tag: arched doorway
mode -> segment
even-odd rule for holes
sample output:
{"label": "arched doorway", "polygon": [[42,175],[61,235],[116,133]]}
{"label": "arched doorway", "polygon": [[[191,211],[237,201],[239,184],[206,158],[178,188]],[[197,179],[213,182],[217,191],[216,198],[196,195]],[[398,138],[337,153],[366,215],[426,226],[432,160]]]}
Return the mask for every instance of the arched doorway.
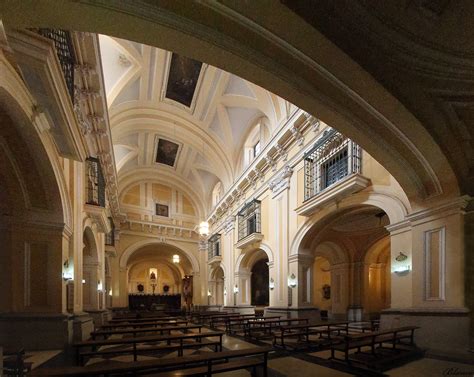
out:
{"label": "arched doorway", "polygon": [[353,320],[358,320],[380,316],[381,310],[389,306],[390,294],[390,268],[390,237],[388,232],[385,228],[389,223],[388,217],[384,211],[377,207],[370,205],[356,205],[335,212],[321,219],[308,231],[303,241],[304,249],[313,256],[311,283],[312,288],[311,297],[311,304],[315,306],[330,317],[337,318],[347,317]]}
{"label": "arched doorway", "polygon": [[251,270],[251,304],[258,308],[264,307],[269,305],[269,277],[268,258],[258,260],[252,267]]}
{"label": "arched doorway", "polygon": [[191,306],[193,301],[193,291],[192,287],[193,273],[193,266],[187,253],[175,246],[163,243],[146,244],[136,249],[125,259],[120,261],[126,265],[126,273],[121,278],[126,279],[121,286],[125,290],[119,294],[127,297],[122,297],[125,302],[129,302],[133,309],[145,308],[150,309],[157,308],[178,309],[186,305]]}
{"label": "arched doorway", "polygon": [[82,276],[83,298],[83,307],[84,311],[94,311],[102,309],[102,302],[101,298],[103,282],[100,279],[100,269],[101,267],[98,254],[96,241],[92,229],[88,227],[84,230],[83,241],[83,272]]}
{"label": "arched doorway", "polygon": [[225,305],[224,288],[224,283],[225,277],[223,268],[219,265],[212,270],[210,279],[209,284],[209,305],[214,305],[221,306]]}

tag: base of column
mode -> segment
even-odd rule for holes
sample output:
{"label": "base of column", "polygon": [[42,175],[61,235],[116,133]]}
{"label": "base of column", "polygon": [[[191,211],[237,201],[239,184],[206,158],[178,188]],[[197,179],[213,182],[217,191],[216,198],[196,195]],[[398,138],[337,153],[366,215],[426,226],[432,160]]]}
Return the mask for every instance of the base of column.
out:
{"label": "base of column", "polygon": [[249,305],[238,305],[234,306],[224,306],[223,309],[224,311],[228,311],[233,313],[246,314],[255,314],[255,306]]}
{"label": "base of column", "polygon": [[[418,346],[422,348],[427,348],[427,354],[435,356],[460,356],[463,354],[469,355],[469,328],[470,322],[468,309],[464,308],[431,309],[413,308],[394,309],[384,309],[381,314],[380,328],[386,328],[404,326],[418,326],[421,328],[415,331],[415,341]],[[472,352],[470,356],[472,359]]]}
{"label": "base of column", "polygon": [[266,307],[264,311],[265,315],[281,315],[282,317],[293,318],[308,318],[312,320],[321,320],[320,314],[320,310],[315,307],[273,307]]}
{"label": "base of column", "polygon": [[77,342],[89,339],[90,338],[90,334],[94,329],[94,325],[93,318],[87,313],[81,313],[79,314],[75,314],[73,318],[73,325],[74,333],[73,338],[74,342]]}
{"label": "base of column", "polygon": [[359,322],[363,320],[363,308],[360,306],[349,306],[348,309],[347,315],[347,319],[350,321],[354,321]]}
{"label": "base of column", "polygon": [[86,313],[87,313],[92,317],[95,329],[103,325],[110,319],[111,319],[111,312],[108,310],[87,310]]}
{"label": "base of column", "polygon": [[72,342],[73,332],[73,328],[72,319],[70,315],[59,313],[2,313],[0,316],[0,325],[1,343],[4,348],[23,348],[26,350],[41,350],[62,349]]}

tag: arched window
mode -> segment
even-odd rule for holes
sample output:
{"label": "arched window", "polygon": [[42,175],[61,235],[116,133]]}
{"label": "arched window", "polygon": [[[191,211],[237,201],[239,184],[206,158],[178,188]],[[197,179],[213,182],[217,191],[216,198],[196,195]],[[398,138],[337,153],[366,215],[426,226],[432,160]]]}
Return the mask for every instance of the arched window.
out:
{"label": "arched window", "polygon": [[223,189],[222,184],[223,183],[219,182],[214,186],[214,188],[212,192],[212,203],[213,207],[217,205],[221,199],[223,194]]}
{"label": "arched window", "polygon": [[243,169],[245,169],[261,152],[265,146],[270,137],[270,130],[268,122],[268,118],[262,117],[255,121],[254,125],[251,129],[244,144],[243,159]]}

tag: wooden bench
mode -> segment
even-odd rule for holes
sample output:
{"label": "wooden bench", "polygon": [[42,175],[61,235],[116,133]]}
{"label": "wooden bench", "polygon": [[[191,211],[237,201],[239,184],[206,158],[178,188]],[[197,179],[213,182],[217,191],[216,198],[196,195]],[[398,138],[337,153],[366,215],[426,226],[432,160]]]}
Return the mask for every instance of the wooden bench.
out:
{"label": "wooden bench", "polygon": [[188,332],[188,330],[197,329],[200,333],[203,325],[186,325],[182,326],[178,325],[176,326],[168,326],[137,328],[129,329],[107,330],[100,330],[91,332],[91,336],[94,341],[97,336],[101,336],[105,339],[111,335],[121,335],[132,334],[134,338],[139,334],[143,333],[158,332],[162,335],[166,332],[171,333],[171,331],[179,331]]}
{"label": "wooden bench", "polygon": [[[76,349],[76,356],[77,364],[82,365],[84,357],[88,357],[96,355],[125,354],[132,354],[136,362],[138,353],[144,353],[152,351],[174,350],[178,350],[178,356],[182,356],[184,348],[192,348],[196,347],[200,348],[204,346],[214,346],[216,351],[222,351],[222,340],[223,332],[213,332],[203,333],[162,335],[139,337],[117,339],[97,340],[84,341],[73,344]],[[98,350],[98,347],[106,346],[110,345],[129,345],[133,348],[113,351],[112,349]],[[157,342],[166,342],[166,345],[159,345],[152,349],[152,347],[142,348],[136,347],[140,343],[155,343]],[[88,352],[81,352],[81,349],[89,346],[92,350]],[[218,337],[218,341],[202,340],[205,338],[211,338]],[[187,340],[196,340],[192,343],[183,343]],[[177,345],[171,345],[172,342],[177,343]]]}
{"label": "wooden bench", "polygon": [[[275,332],[274,335],[273,345],[277,345],[286,348],[285,339],[297,337],[299,343],[303,338],[306,347],[311,344],[310,335],[319,335],[318,344],[330,344],[333,340],[332,334],[337,331],[337,335],[348,325],[349,321],[335,321],[331,322],[323,321],[322,322],[301,324],[295,324],[283,326],[280,327],[279,331]],[[278,339],[280,339],[280,344],[278,344]]]}
{"label": "wooden bench", "polygon": [[107,324],[124,323],[138,323],[143,322],[162,321],[179,320],[183,319],[183,318],[172,316],[157,316],[155,317],[133,318],[115,318],[110,320]]}
{"label": "wooden bench", "polygon": [[401,344],[400,340],[409,339],[409,345],[414,345],[414,331],[420,327],[414,326],[404,326],[406,327],[401,327],[383,330],[379,331],[345,335],[342,343],[331,345],[331,359],[336,359],[335,355],[335,351],[339,351],[344,353],[344,361],[349,364],[351,363],[349,351],[353,349],[357,349],[357,352],[361,352],[362,347],[370,347],[370,353],[375,356],[376,354],[376,345],[382,346],[383,343],[391,343],[393,351],[395,350],[398,344]]}
{"label": "wooden bench", "polygon": [[224,325],[225,327],[226,322],[232,319],[247,318],[258,318],[260,317],[254,314],[248,314],[232,313],[232,314],[220,316],[213,316],[209,317],[209,326],[212,328],[216,328],[218,324]]}
{"label": "wooden bench", "polygon": [[111,329],[130,328],[154,327],[168,326],[177,325],[186,325],[190,322],[187,320],[167,320],[163,321],[158,321],[143,322],[129,323],[110,323],[103,325],[98,328],[101,330]]}
{"label": "wooden bench", "polygon": [[303,322],[307,324],[310,320],[307,318],[288,318],[284,319],[278,318],[267,318],[263,317],[265,318],[251,319],[245,324],[244,329],[244,336],[251,338],[260,339],[268,337],[273,337],[275,331],[283,325],[287,324],[298,323]]}
{"label": "wooden bench", "polygon": [[267,377],[267,366],[268,354],[273,349],[270,347],[256,347],[242,350],[209,353],[198,355],[185,356],[177,358],[168,358],[153,360],[139,361],[127,363],[110,361],[83,367],[53,368],[38,368],[27,375],[33,377],[55,376],[70,377],[101,376],[115,375],[136,374],[144,375],[149,374],[157,374],[161,377],[194,376],[210,376],[214,374],[248,368],[252,368],[255,374],[256,367],[261,367],[263,376]]}
{"label": "wooden bench", "polygon": [[256,319],[263,319],[261,318],[270,319],[279,319],[282,317],[280,316],[270,316],[266,317],[258,316],[250,316],[250,317],[228,318],[226,319],[225,324],[225,330],[228,334],[232,334],[237,332],[237,330],[241,330],[241,331],[245,332],[245,327],[249,320]]}

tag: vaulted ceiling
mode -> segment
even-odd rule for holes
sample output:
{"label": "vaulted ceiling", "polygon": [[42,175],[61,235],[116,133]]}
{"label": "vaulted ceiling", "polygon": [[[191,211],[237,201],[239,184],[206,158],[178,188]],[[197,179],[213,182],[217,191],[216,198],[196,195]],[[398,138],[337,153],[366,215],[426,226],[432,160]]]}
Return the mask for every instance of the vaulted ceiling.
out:
{"label": "vaulted ceiling", "polygon": [[265,116],[273,134],[282,120],[286,119],[289,110],[288,103],[279,97],[260,87],[222,70],[167,51],[133,42],[101,35],[100,42],[102,61],[120,190],[124,190],[140,181],[151,180],[190,190],[194,200],[203,203],[204,208],[208,207],[212,189],[220,180],[226,190],[238,176],[244,141],[258,120]]}

